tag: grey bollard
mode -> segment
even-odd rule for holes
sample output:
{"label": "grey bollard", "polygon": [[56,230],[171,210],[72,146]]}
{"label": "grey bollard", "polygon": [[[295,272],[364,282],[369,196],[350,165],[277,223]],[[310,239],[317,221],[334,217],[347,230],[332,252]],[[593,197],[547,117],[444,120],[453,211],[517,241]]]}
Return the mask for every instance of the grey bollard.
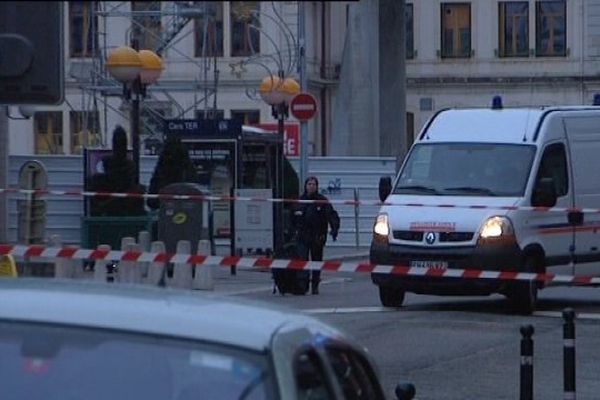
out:
{"label": "grey bollard", "polygon": [[[210,263],[203,263],[195,266],[195,273],[193,283],[193,288],[201,290],[214,290],[214,281],[213,277],[216,266]],[[201,254],[210,257],[210,240],[199,240],[198,245],[198,249],[197,254]]]}
{"label": "grey bollard", "polygon": [[[144,280],[144,282],[151,285],[155,285],[164,286],[166,277],[166,262],[151,262],[149,264],[147,274]],[[164,242],[160,241],[151,242],[150,253],[166,253],[166,248]]]}
{"label": "grey bollard", "polygon": [[[150,232],[146,231],[140,231],[138,234],[138,238],[139,250],[142,252],[149,252],[150,248],[151,237],[150,236]],[[150,263],[148,262],[140,262],[141,273],[143,278],[147,277],[148,270]]]}
{"label": "grey bollard", "polygon": [[[169,286],[179,288],[192,289],[192,268],[191,264],[174,262],[173,276],[169,283]],[[176,251],[175,257],[182,256],[187,256],[191,255],[191,245],[190,241],[186,240],[181,240],[177,242]]]}
{"label": "grey bollard", "polygon": [[[110,260],[105,259],[101,260],[95,260],[94,271],[93,279],[97,281],[107,282],[108,278],[108,273],[107,269],[109,264],[113,262]],[[106,244],[96,246],[98,250],[107,251],[111,251],[111,246]]]}
{"label": "grey bollard", "polygon": [[563,325],[563,374],[564,400],[576,400],[576,368],[575,327],[574,321],[575,319],[575,311],[571,308],[565,308],[562,313],[564,322]]}

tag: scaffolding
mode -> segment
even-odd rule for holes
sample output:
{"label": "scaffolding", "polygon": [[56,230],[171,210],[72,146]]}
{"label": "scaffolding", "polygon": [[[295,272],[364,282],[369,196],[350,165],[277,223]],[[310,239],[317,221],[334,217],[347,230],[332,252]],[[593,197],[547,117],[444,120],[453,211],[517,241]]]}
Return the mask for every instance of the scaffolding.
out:
{"label": "scaffolding", "polygon": [[[103,127],[108,125],[108,109],[127,120],[128,105],[124,102],[120,107],[116,107],[106,100],[110,97],[121,97],[123,93],[121,84],[110,77],[105,67],[105,61],[109,52],[107,41],[109,21],[113,18],[126,18],[129,24],[123,44],[131,44],[133,40],[143,38],[144,46],[162,56],[168,52],[179,57],[196,70],[193,80],[179,81],[163,80],[147,87],[146,98],[141,104],[141,139],[147,141],[162,141],[162,121],[166,118],[184,118],[188,112],[203,113],[205,118],[215,117],[217,113],[217,97],[219,82],[218,53],[215,46],[215,36],[208,37],[209,28],[216,32],[218,19],[215,5],[224,2],[199,1],[177,2],[155,2],[89,2],[92,11],[87,26],[90,32],[97,32],[98,48],[92,48],[93,56],[82,61],[72,58],[70,75],[75,79],[82,96],[82,109],[103,115]],[[271,2],[271,8],[263,5],[258,9],[252,9],[239,2],[237,11],[245,18],[261,18],[275,29],[276,33],[264,30],[260,24],[249,23],[248,29],[261,36],[274,51],[270,54],[249,44],[250,56],[230,63],[231,72],[243,84],[242,73],[247,72],[245,66],[253,64],[268,74],[290,76],[295,73],[299,52],[299,45],[292,28],[295,21],[290,23],[290,15],[297,13],[297,3],[291,6],[295,8],[289,13],[285,13],[290,4]],[[200,54],[189,55],[179,49],[177,44],[191,34],[196,34],[196,29],[184,29],[191,23],[202,24],[198,29],[204,36],[195,38],[201,47]],[[177,100],[176,92],[193,92],[193,101],[185,109]],[[246,95],[253,100],[261,101],[255,86],[245,88]],[[98,145],[103,147],[107,141],[104,133]],[[91,144],[83,140],[85,145]]]}
{"label": "scaffolding", "polygon": [[[129,19],[130,26],[126,32],[128,44],[141,38],[151,38],[145,41],[155,45],[150,49],[160,55],[170,50],[183,58],[198,70],[193,82],[162,82],[148,87],[146,99],[141,106],[141,128],[146,140],[162,140],[162,122],[164,118],[182,118],[187,111],[203,109],[206,115],[214,115],[217,102],[217,92],[219,73],[216,54],[207,55],[207,35],[203,35],[202,52],[196,59],[177,49],[176,44],[195,30],[191,29],[184,34],[183,29],[191,22],[199,18],[203,21],[205,34],[208,25],[216,23],[214,16],[210,11],[209,2],[155,2],[90,2],[91,13],[85,26],[92,32],[97,32],[98,40],[98,48],[96,48],[96,40],[92,40],[92,57],[81,61],[72,58],[70,74],[81,91],[81,108],[84,112],[83,128],[89,128],[91,123],[90,112],[102,116],[106,128],[109,109],[125,118],[129,118],[127,106],[116,108],[110,105],[106,98],[111,96],[118,97],[122,96],[122,85],[110,77],[105,67],[105,61],[108,54],[107,36],[109,20],[115,17],[124,17]],[[171,92],[194,92],[193,106],[183,109]],[[84,143],[103,147],[106,143],[106,134],[101,134],[99,139],[84,138]],[[175,115],[166,115],[160,111],[160,104],[169,104],[170,111]],[[153,20],[158,21],[158,33],[144,23]],[[77,109],[68,103],[70,109]]]}

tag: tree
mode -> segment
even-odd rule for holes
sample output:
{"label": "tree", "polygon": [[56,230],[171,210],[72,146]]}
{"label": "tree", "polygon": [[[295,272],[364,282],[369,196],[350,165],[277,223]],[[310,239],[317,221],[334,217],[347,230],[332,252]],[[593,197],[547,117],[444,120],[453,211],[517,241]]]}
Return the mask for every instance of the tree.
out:
{"label": "tree", "polygon": [[[145,193],[145,187],[137,183],[136,170],[134,162],[127,157],[127,136],[125,130],[118,124],[113,132],[112,145],[112,155],[105,157],[102,161],[104,172],[94,174],[91,178],[89,186],[92,191],[118,193],[137,193],[141,194]],[[143,198],[131,197],[124,198],[104,197],[94,196],[90,202],[90,212],[92,216],[137,216],[146,214]]]}

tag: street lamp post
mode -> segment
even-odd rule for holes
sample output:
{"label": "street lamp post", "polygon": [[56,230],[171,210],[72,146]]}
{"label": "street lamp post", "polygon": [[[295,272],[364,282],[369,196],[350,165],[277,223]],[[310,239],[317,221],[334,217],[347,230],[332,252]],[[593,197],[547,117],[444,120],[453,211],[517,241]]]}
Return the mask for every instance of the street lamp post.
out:
{"label": "street lamp post", "polygon": [[146,87],[155,82],[159,78],[162,71],[162,60],[157,54],[149,50],[140,50],[139,52],[133,48],[128,46],[122,46],[115,49],[109,54],[106,62],[106,66],[111,76],[118,81],[123,84],[123,96],[126,100],[131,101],[131,110],[130,114],[133,157],[133,161],[135,166],[135,174],[136,184],[139,183],[140,159],[140,102],[146,95]]}
{"label": "street lamp post", "polygon": [[[283,71],[280,71],[278,76],[272,75],[265,77],[260,84],[259,91],[262,100],[271,106],[272,112],[272,116],[278,121],[278,134],[284,140],[285,128],[284,120],[288,117],[289,105],[294,96],[300,92],[300,86],[297,81],[291,78],[284,78]],[[280,251],[284,245],[283,230],[283,203],[275,203],[276,211],[276,216],[274,227],[276,233],[274,246],[276,252]],[[283,198],[283,188],[284,182],[283,175],[283,148],[282,155],[276,169],[276,185],[277,189],[275,195],[278,198]]]}

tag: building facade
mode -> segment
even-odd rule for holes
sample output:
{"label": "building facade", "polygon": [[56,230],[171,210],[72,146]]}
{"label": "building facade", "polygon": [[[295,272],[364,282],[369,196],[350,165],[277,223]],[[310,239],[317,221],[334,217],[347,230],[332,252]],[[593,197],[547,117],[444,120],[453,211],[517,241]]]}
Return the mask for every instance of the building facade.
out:
{"label": "building facade", "polygon": [[[110,147],[112,129],[118,124],[130,129],[130,103],[124,99],[122,88],[108,73],[105,65],[108,54],[115,48],[136,42],[140,49],[150,49],[160,54],[164,69],[158,81],[147,87],[147,96],[141,102],[141,136],[142,150],[149,153],[155,140],[162,138],[162,121],[166,118],[191,119],[213,117],[240,119],[244,124],[275,123],[270,107],[259,98],[258,87],[263,77],[283,71],[285,76],[298,79],[298,3],[294,1],[272,2],[244,1],[178,2],[63,2],[64,16],[65,102],[52,106],[34,106],[31,119],[18,119],[18,107],[10,107],[9,136],[10,154],[80,154],[84,147]],[[305,2],[306,25],[305,39],[308,91],[318,99],[320,106],[318,116],[309,122],[309,154],[319,155],[326,153],[331,106],[339,76],[347,3]],[[290,116],[286,123],[299,124]]]}
{"label": "building facade", "polygon": [[[229,118],[238,118],[247,124],[275,122],[269,106],[260,99],[257,90],[262,78],[281,69],[297,80],[298,1],[269,2],[83,2],[65,2],[64,48],[66,83],[65,101],[61,105],[36,107],[32,119],[9,120],[10,154],[79,154],[84,146],[99,147],[110,144],[110,134],[117,123],[129,128],[129,103],[123,100],[121,86],[106,73],[105,60],[111,50],[137,39],[140,47],[158,50],[165,68],[158,82],[148,87],[148,96],[142,103],[141,148],[162,134],[162,118],[191,118],[214,115]],[[600,0],[534,0],[512,1],[486,0],[405,0],[405,44],[390,42],[389,46],[405,45],[406,59],[406,130],[398,128],[398,134],[406,134],[408,145],[435,111],[448,107],[489,106],[493,95],[502,95],[505,106],[573,104],[589,104],[600,88]],[[318,99],[319,113],[309,122],[308,155],[368,155],[359,141],[339,151],[332,147],[345,140],[351,129],[336,130],[336,121],[365,121],[374,118],[375,107],[366,107],[361,90],[379,91],[379,81],[365,87],[365,79],[341,72],[386,49],[376,45],[377,35],[372,35],[360,46],[352,48],[352,33],[378,29],[377,4],[386,0],[363,0],[359,2],[302,2],[305,8],[308,91]],[[366,2],[376,4],[369,13],[361,12]],[[11,107],[11,115],[18,115],[16,107]],[[373,136],[381,132],[359,132]],[[288,123],[298,123],[290,117]]]}
{"label": "building facade", "polygon": [[493,95],[502,95],[504,106],[592,104],[593,96],[600,88],[600,0],[547,0],[501,1],[477,0],[460,2],[429,0],[409,2],[407,6],[407,112],[413,117],[415,133],[438,110],[449,107],[490,106]]}

